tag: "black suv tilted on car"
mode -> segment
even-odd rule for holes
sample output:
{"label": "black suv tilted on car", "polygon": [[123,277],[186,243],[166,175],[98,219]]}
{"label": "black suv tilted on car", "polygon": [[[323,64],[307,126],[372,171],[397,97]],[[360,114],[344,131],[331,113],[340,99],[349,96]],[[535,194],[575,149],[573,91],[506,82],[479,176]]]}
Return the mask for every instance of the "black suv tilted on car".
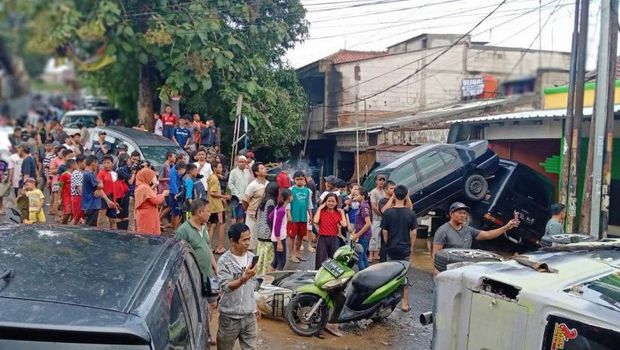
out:
{"label": "black suv tilted on car", "polygon": [[202,277],[191,249],[185,244],[164,238],[95,230],[77,227],[3,225],[0,229],[0,349],[24,350],[73,349],[139,350],[146,349],[205,349],[208,345],[208,319],[207,302],[202,293]]}
{"label": "black suv tilted on car", "polygon": [[375,179],[377,174],[384,174],[389,179],[400,185],[406,185],[409,189],[416,214],[421,216],[443,204],[462,196],[473,201],[478,201],[483,199],[488,189],[487,178],[493,175],[499,166],[499,158],[493,151],[489,149],[487,141],[465,141],[455,144],[428,144],[420,146],[404,154],[394,161],[374,171],[368,179]]}

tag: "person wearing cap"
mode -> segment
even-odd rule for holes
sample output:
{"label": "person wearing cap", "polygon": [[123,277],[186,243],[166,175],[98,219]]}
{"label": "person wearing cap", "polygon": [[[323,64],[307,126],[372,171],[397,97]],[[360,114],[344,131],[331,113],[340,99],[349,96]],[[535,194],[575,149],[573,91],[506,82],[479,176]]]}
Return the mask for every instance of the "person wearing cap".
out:
{"label": "person wearing cap", "polygon": [[329,193],[336,193],[337,197],[340,197],[340,192],[337,190],[336,185],[340,180],[336,176],[332,175],[331,175],[324,177],[325,189],[325,191],[319,196],[319,202],[322,202]]}
{"label": "person wearing cap", "polygon": [[[244,155],[237,156],[236,164],[237,166],[230,172],[227,186],[232,196],[236,197],[239,201],[243,196],[247,187],[252,180],[252,176],[250,171],[247,166],[247,159]],[[238,205],[234,208],[232,208],[232,218],[238,223],[245,223],[245,212],[242,205]]]}
{"label": "person wearing cap", "polygon": [[518,220],[514,219],[510,220],[507,224],[499,228],[492,230],[480,230],[467,225],[467,221],[470,208],[462,202],[455,202],[450,207],[449,212],[450,220],[438,228],[435,234],[433,242],[433,249],[432,254],[434,259],[437,252],[442,249],[447,248],[460,248],[467,249],[471,248],[473,240],[491,240],[496,238],[513,228],[518,226]]}
{"label": "person wearing cap", "polygon": [[99,163],[103,162],[103,157],[111,152],[112,148],[112,144],[105,140],[107,133],[104,131],[100,131],[98,135],[98,140],[92,144],[91,149],[92,154],[97,157]]}
{"label": "person wearing cap", "polygon": [[545,235],[549,235],[564,234],[563,223],[566,215],[565,210],[565,206],[560,203],[555,203],[550,206],[550,209],[552,216],[547,223],[545,229]]}

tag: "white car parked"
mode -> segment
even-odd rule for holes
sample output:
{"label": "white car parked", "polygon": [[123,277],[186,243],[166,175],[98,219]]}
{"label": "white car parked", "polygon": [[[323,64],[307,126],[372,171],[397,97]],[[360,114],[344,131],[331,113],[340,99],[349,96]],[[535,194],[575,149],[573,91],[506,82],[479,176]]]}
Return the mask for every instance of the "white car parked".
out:
{"label": "white car parked", "polygon": [[90,110],[77,110],[75,111],[70,111],[65,113],[61,119],[60,123],[64,130],[67,135],[72,135],[80,131],[79,125],[81,124],[88,129],[89,132],[94,128],[98,126],[98,123],[101,123],[100,111]]}
{"label": "white car parked", "polygon": [[584,242],[554,247],[501,262],[485,262],[449,270],[436,275],[433,313],[422,314],[421,319],[423,324],[433,323],[434,330],[432,349],[492,349],[595,350],[620,349],[620,240],[611,240],[607,242]]}

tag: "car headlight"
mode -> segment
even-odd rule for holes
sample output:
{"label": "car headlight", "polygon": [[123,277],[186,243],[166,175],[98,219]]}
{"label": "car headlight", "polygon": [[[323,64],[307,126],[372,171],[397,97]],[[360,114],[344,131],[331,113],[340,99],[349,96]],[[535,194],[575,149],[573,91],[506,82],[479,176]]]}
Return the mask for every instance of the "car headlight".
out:
{"label": "car headlight", "polygon": [[342,286],[347,283],[350,279],[352,277],[345,277],[343,278],[335,279],[325,283],[322,287],[323,289],[328,290],[337,288]]}

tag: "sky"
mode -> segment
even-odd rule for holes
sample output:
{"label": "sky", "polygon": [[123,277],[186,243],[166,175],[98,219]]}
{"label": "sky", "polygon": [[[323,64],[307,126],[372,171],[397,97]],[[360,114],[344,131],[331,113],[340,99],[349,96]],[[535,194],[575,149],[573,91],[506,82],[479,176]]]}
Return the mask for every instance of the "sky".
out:
{"label": "sky", "polygon": [[[307,12],[306,17],[310,23],[310,33],[309,38],[287,53],[287,58],[293,67],[298,68],[331,54],[341,49],[358,50],[381,51],[394,44],[423,33],[438,33],[463,34],[473,29],[472,40],[486,42],[490,45],[549,50],[570,51],[574,16],[574,0],[508,0],[497,9],[502,0],[301,0]],[[588,36],[589,40],[587,69],[593,69],[596,65],[596,53],[598,44],[599,18],[599,1],[591,0]],[[496,8],[495,13],[485,20],[474,30],[475,25]],[[540,37],[539,26],[542,28]]]}

